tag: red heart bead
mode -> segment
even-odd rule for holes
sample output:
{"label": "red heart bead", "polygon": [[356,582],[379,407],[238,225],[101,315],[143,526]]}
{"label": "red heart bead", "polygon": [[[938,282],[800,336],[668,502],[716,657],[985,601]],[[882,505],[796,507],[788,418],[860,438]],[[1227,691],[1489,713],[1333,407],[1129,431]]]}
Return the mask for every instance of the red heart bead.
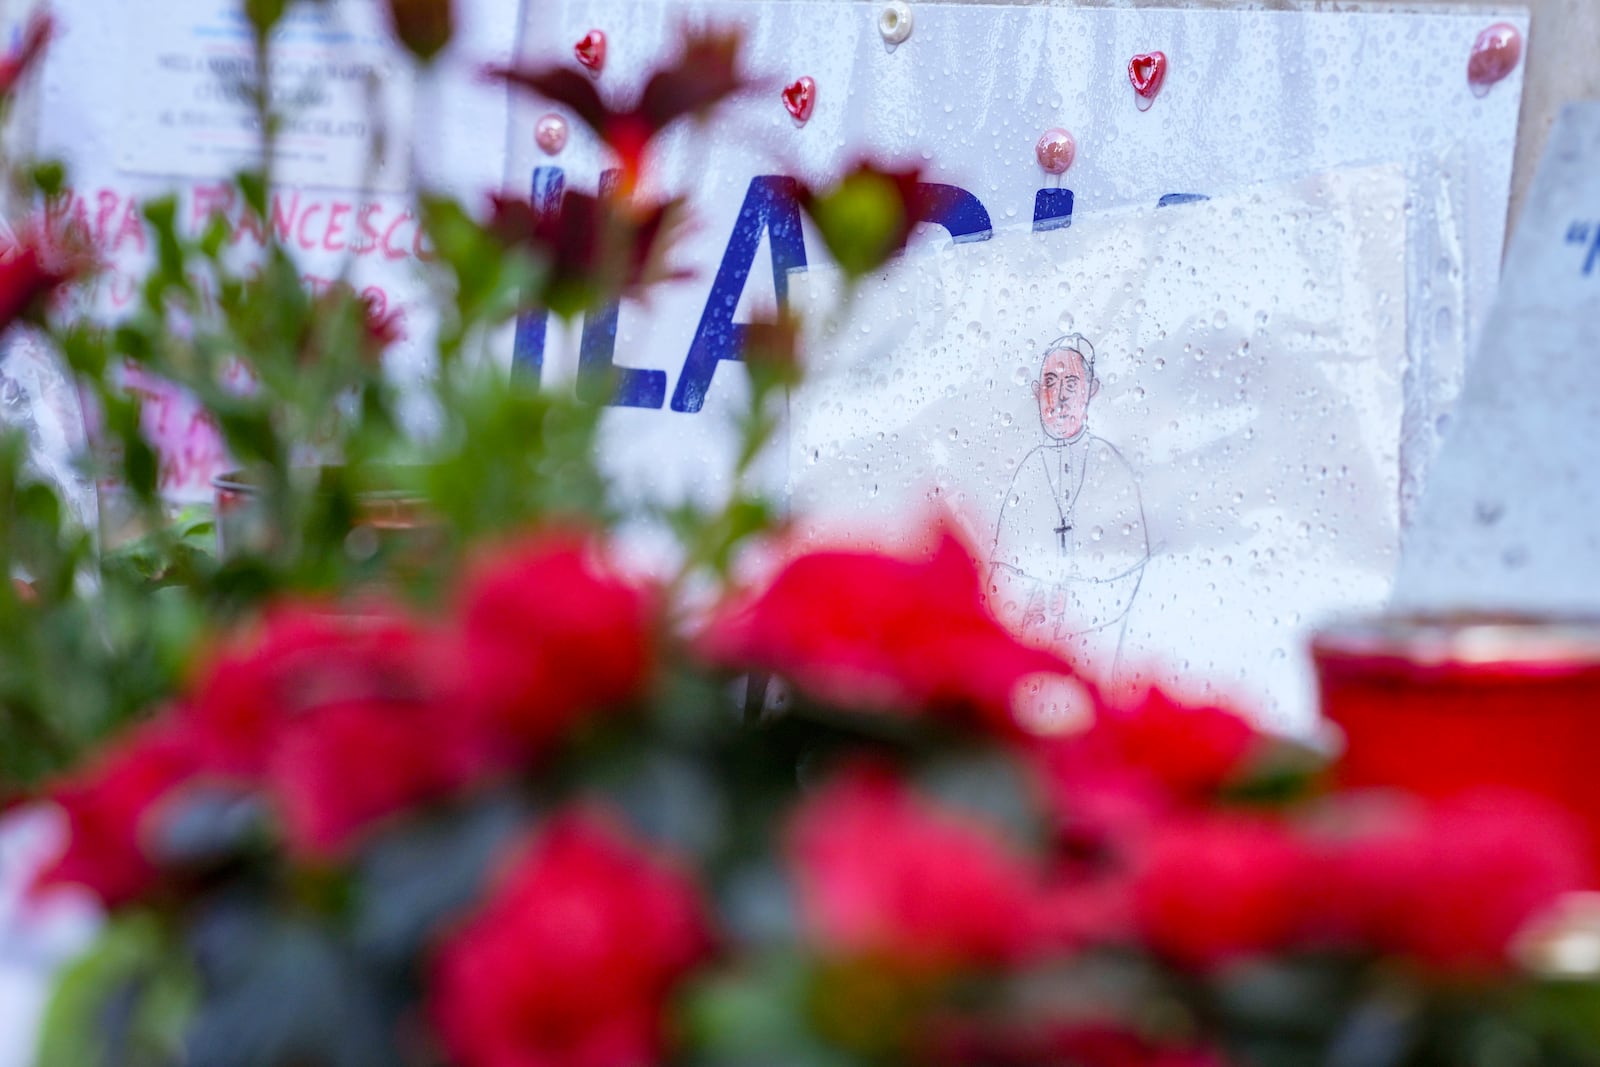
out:
{"label": "red heart bead", "polygon": [[1523,48],[1522,35],[1516,27],[1507,23],[1497,23],[1479,34],[1473,46],[1469,60],[1468,74],[1469,84],[1474,94],[1480,96],[1486,95],[1490,88],[1510,75],[1521,61]]}
{"label": "red heart bead", "polygon": [[1153,100],[1160,91],[1166,75],[1168,59],[1162,51],[1135,55],[1129,62],[1128,71],[1130,80],[1136,93],[1145,100]]}
{"label": "red heart bead", "polygon": [[803,76],[782,90],[782,96],[785,107],[796,122],[802,124],[808,121],[814,110],[816,89],[814,80],[808,76]]}
{"label": "red heart bead", "polygon": [[599,73],[603,68],[606,59],[607,42],[605,33],[598,29],[592,29],[579,41],[574,46],[574,54],[578,63],[590,72]]}

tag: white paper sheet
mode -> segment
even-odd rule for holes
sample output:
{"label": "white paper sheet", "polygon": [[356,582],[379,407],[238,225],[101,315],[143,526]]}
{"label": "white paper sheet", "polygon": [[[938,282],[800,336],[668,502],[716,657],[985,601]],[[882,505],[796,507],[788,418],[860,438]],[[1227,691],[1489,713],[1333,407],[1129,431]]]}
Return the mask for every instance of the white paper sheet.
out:
{"label": "white paper sheet", "polygon": [[[1329,175],[1208,203],[1095,216],[1057,234],[1002,233],[981,247],[910,256],[863,288],[850,313],[811,340],[812,381],[793,398],[790,458],[795,515],[816,538],[911,529],[937,507],[950,510],[995,570],[995,608],[1038,640],[1066,642],[1099,673],[1211,683],[1241,697],[1274,727],[1306,731],[1313,722],[1312,690],[1300,640],[1307,627],[1329,612],[1378,606],[1389,593],[1399,531],[1400,378],[1406,333],[1404,175],[1395,167]],[[1043,410],[1034,390],[1048,372],[1083,376],[1082,360],[1045,357],[1052,348],[1094,350],[1093,391],[1079,437],[1069,398]],[[815,269],[790,281],[804,311],[820,317],[838,302],[838,276]]]}

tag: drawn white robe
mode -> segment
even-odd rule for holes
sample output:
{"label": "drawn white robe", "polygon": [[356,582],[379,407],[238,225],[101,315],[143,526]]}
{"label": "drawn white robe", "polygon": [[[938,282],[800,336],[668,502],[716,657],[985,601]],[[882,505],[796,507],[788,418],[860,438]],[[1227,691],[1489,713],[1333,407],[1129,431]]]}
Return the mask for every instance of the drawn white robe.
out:
{"label": "drawn white robe", "polygon": [[1088,663],[1109,673],[1115,669],[1123,630],[1149,556],[1149,544],[1137,481],[1129,465],[1113,445],[1085,431],[1071,442],[1051,442],[1032,450],[1019,466],[1003,505],[991,554],[993,608],[1002,619],[1027,636],[1075,647]]}

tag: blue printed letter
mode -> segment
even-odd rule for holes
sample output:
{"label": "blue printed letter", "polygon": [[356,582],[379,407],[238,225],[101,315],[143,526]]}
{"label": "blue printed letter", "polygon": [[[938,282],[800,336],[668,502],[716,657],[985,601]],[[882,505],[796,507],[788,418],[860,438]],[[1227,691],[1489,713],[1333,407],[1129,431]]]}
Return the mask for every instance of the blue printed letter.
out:
{"label": "blue printed letter", "polygon": [[918,183],[922,202],[916,222],[927,222],[940,225],[950,232],[955,243],[962,243],[986,240],[992,237],[992,223],[984,206],[973,194],[957,186],[933,183]]}
{"label": "blue printed letter", "polygon": [[787,272],[807,265],[797,198],[797,186],[794,179],[771,175],[752,179],[721,261],[670,405],[673,411],[693,413],[702,409],[715,371],[720,362],[742,360],[744,326],[732,320],[749,275],[764,231],[770,236],[774,288],[780,309],[787,307]]}
{"label": "blue printed letter", "polygon": [[[613,301],[603,306],[592,308],[586,313],[581,337],[576,391],[579,398],[590,403],[604,403],[617,406],[659,409],[663,405],[666,389],[666,372],[616,366],[614,360],[620,305],[620,301]],[[600,191],[602,196],[613,195],[621,177],[620,170],[607,170],[601,174]]]}
{"label": "blue printed letter", "polygon": [[[541,308],[530,308],[519,315],[516,325],[513,354],[512,373],[517,376],[529,376],[535,385],[541,381],[547,331],[548,311]],[[531,205],[536,212],[550,212],[559,208],[564,188],[564,171],[559,167],[539,167],[533,171]]]}
{"label": "blue printed letter", "polygon": [[1032,231],[1036,233],[1071,227],[1074,204],[1074,194],[1072,190],[1061,188],[1040,188],[1036,194]]}

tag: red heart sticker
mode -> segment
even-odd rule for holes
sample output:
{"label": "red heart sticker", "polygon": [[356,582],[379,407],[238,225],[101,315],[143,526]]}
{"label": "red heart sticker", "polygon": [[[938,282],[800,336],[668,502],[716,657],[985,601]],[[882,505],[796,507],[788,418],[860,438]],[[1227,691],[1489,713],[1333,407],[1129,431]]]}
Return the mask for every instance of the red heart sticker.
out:
{"label": "red heart sticker", "polygon": [[1161,90],[1167,71],[1167,58],[1162,51],[1135,55],[1129,62],[1128,72],[1130,80],[1136,93],[1144,100],[1153,100]]}
{"label": "red heart sticker", "polygon": [[796,122],[802,124],[808,121],[813,112],[815,104],[815,82],[810,76],[803,76],[782,90],[783,102],[787,110]]}
{"label": "red heart sticker", "polygon": [[598,29],[592,29],[579,41],[574,46],[574,54],[578,63],[590,72],[598,74],[602,69],[606,60],[607,42],[605,33]]}

